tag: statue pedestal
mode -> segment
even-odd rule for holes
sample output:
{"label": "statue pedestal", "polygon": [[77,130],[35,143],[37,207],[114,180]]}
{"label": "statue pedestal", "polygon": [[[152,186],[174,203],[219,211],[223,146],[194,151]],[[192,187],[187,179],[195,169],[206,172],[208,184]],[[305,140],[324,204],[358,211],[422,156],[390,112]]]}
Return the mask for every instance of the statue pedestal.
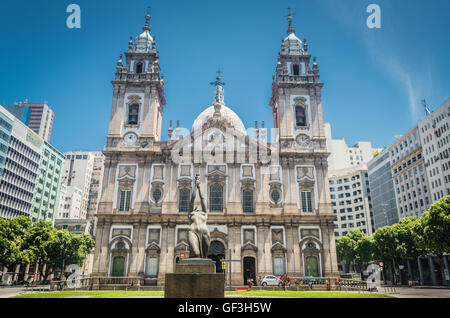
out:
{"label": "statue pedestal", "polygon": [[224,298],[224,273],[216,273],[216,267],[215,262],[209,259],[193,258],[180,260],[176,265],[175,273],[167,273],[165,276],[164,298]]}

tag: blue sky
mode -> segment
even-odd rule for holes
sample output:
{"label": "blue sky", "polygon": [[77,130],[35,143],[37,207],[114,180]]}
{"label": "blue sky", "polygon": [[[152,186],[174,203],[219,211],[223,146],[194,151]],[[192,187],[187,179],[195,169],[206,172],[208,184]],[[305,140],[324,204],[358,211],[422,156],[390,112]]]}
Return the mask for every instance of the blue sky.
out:
{"label": "blue sky", "polygon": [[[47,101],[56,113],[51,143],[63,152],[70,150],[101,150],[105,145],[112,100],[112,81],[119,54],[127,50],[129,36],[137,37],[143,25],[146,6],[151,5],[151,31],[160,54],[160,65],[165,77],[167,103],[163,115],[163,135],[166,139],[169,120],[180,120],[181,126],[189,128],[199,113],[212,103],[213,89],[209,84],[215,77],[219,65],[224,74],[226,104],[240,116],[246,127],[254,127],[254,120],[265,121],[267,128],[272,126],[271,109],[268,105],[271,91],[271,84],[282,39],[287,33],[286,8],[290,7],[296,12],[293,25],[300,39],[307,38],[310,53],[318,58],[321,79],[325,84],[322,92],[324,119],[332,123],[333,138],[345,138],[349,144],[359,141],[371,141],[375,147],[387,146],[395,140],[394,136],[406,132],[425,115],[419,100],[425,98],[433,110],[450,97],[449,20],[450,0],[348,0],[244,1],[228,0],[156,1],[46,0],[2,0],[0,4],[0,38],[1,48],[0,104],[9,104],[27,99],[31,102]],[[81,6],[81,29],[68,29],[66,8],[71,2]],[[368,29],[366,7],[374,2],[381,7],[381,29]]]}

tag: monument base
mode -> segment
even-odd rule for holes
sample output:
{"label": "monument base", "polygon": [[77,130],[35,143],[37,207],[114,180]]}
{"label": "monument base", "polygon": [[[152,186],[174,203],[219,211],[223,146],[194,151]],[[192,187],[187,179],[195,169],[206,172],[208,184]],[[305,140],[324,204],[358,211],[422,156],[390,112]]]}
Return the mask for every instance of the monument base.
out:
{"label": "monument base", "polygon": [[224,273],[216,273],[216,267],[215,262],[209,259],[192,258],[183,260],[176,264],[175,273],[167,273],[165,276],[165,285],[164,292],[165,298],[224,298]]}

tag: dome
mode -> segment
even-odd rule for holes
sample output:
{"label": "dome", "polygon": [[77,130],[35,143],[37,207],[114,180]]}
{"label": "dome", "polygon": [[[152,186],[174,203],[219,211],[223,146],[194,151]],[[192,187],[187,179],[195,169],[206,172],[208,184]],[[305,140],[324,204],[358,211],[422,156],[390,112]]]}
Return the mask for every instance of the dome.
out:
{"label": "dome", "polygon": [[[244,125],[237,114],[232,110],[228,107],[222,104],[221,105],[220,110],[221,116],[227,120],[233,127],[244,135],[246,135],[246,131]],[[203,125],[208,119],[212,118],[215,112],[215,107],[212,105],[206,109],[196,118],[192,127],[193,130],[201,129]]]}
{"label": "dome", "polygon": [[288,54],[294,55],[298,55],[302,54],[303,50],[302,49],[302,41],[296,36],[294,32],[291,32],[283,41],[284,44],[287,50]]}
{"label": "dome", "polygon": [[150,34],[149,30],[144,30],[144,32],[139,35],[135,40],[135,51],[138,52],[148,52],[152,49],[153,38]]}
{"label": "dome", "polygon": [[153,37],[150,34],[150,29],[148,23],[149,25],[150,16],[148,13],[145,17],[146,22],[143,28],[142,27],[143,31],[135,40],[135,52],[142,52],[147,53],[151,50],[153,41],[154,41]]}

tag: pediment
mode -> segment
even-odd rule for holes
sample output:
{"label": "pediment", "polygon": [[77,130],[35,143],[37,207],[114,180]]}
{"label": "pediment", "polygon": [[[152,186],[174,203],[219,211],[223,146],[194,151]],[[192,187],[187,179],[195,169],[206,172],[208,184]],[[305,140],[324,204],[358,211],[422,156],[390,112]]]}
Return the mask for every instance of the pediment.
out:
{"label": "pediment", "polygon": [[272,253],[274,251],[281,251],[286,252],[287,250],[281,243],[277,242],[276,243],[272,245],[271,249]]}
{"label": "pediment", "polygon": [[250,242],[248,242],[243,245],[242,244],[241,251],[249,250],[252,251],[257,252],[258,249],[257,246]]}

